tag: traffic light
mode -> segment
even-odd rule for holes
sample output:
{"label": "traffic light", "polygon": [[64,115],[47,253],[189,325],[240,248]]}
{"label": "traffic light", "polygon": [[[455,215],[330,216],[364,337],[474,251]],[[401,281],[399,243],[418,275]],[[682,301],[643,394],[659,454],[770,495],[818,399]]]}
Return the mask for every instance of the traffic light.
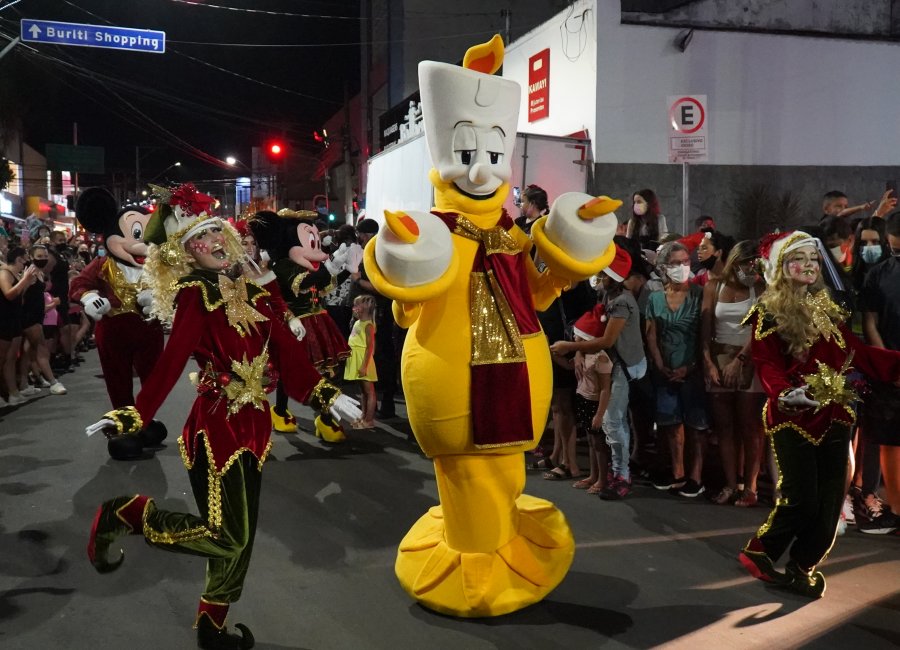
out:
{"label": "traffic light", "polygon": [[286,147],[284,143],[278,140],[273,140],[266,143],[265,150],[266,156],[270,163],[277,164],[283,162],[286,151]]}
{"label": "traffic light", "polygon": [[334,222],[336,218],[335,214],[333,213],[329,213],[328,217],[328,221],[330,222]]}

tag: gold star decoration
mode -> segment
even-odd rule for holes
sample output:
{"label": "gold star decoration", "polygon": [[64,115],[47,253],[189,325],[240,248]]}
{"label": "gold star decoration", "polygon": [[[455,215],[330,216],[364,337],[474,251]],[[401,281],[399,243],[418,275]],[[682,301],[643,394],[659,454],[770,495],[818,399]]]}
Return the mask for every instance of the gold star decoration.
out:
{"label": "gold star decoration", "polygon": [[234,282],[223,274],[219,274],[218,283],[222,298],[226,306],[226,314],[229,324],[237,330],[243,338],[251,329],[255,329],[255,323],[264,322],[267,318],[255,310],[248,300],[248,294],[245,277],[241,276]]}
{"label": "gold star decoration", "polygon": [[817,360],[817,373],[806,375],[802,378],[809,386],[808,391],[814,400],[819,402],[819,406],[814,411],[819,412],[827,405],[831,403],[841,404],[845,406],[859,399],[858,395],[850,386],[846,375],[849,370],[853,355],[852,351],[839,370],[834,369],[821,361]]}
{"label": "gold star decoration", "polygon": [[833,335],[837,344],[843,349],[845,345],[842,335],[838,327],[838,323],[843,322],[847,316],[843,309],[832,301],[827,290],[822,290],[815,294],[807,294],[805,304],[811,321],[816,329],[827,342]]}
{"label": "gold star decoration", "polygon": [[266,395],[262,381],[265,374],[268,358],[267,350],[265,349],[251,361],[249,363],[245,353],[241,362],[232,359],[231,366],[232,372],[238,377],[222,388],[229,402],[228,407],[228,415],[233,415],[246,405],[251,405],[255,408],[265,410],[262,404],[267,403]]}

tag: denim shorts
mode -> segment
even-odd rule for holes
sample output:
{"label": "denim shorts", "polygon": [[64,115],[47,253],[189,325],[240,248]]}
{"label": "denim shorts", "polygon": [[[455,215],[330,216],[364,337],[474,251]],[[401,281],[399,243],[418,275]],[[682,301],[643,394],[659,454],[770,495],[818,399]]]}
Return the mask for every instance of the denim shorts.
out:
{"label": "denim shorts", "polygon": [[693,372],[682,382],[659,381],[656,385],[656,400],[657,426],[669,426],[683,424],[696,430],[704,430],[709,428],[706,405],[706,397],[705,388],[701,373]]}

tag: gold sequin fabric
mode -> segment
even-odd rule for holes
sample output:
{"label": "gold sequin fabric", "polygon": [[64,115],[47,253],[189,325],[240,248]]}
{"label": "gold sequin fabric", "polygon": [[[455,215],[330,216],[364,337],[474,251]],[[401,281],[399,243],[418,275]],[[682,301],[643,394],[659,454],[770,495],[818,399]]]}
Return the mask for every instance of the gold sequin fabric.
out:
{"label": "gold sequin fabric", "polygon": [[[808,312],[810,319],[818,333],[828,342],[833,336],[840,349],[845,349],[845,343],[838,326],[848,318],[848,313],[832,301],[828,291],[824,289],[814,294],[807,294],[804,304]],[[810,346],[815,343],[815,339],[808,342]]]}
{"label": "gold sequin fabric", "polygon": [[489,364],[522,362],[526,360],[524,347],[513,313],[492,271],[471,273],[470,290],[471,306],[472,358],[471,362],[472,366]]}
{"label": "gold sequin fabric", "polygon": [[481,242],[484,246],[486,254],[518,254],[521,249],[511,234],[501,226],[495,226],[489,229],[482,229],[475,225],[472,221],[458,214],[456,227],[453,233],[468,239]]}
{"label": "gold sequin fabric", "polygon": [[237,330],[242,337],[256,329],[256,323],[265,322],[267,318],[254,309],[253,305],[249,301],[246,279],[241,275],[235,282],[221,273],[218,277],[218,285],[222,298],[225,302],[226,314],[229,324]]}
{"label": "gold sequin fabric", "polygon": [[108,258],[104,265],[104,272],[107,281],[112,288],[115,295],[121,303],[120,307],[110,309],[109,315],[114,316],[126,313],[137,312],[137,305],[136,301],[137,291],[137,286],[131,283],[126,279],[125,275],[116,262],[112,259]]}
{"label": "gold sequin fabric", "polygon": [[222,388],[228,400],[228,415],[234,415],[243,407],[249,405],[260,410],[266,410],[267,399],[263,383],[263,379],[266,373],[268,358],[267,349],[264,349],[249,363],[245,353],[241,362],[232,359],[231,368],[236,378]]}

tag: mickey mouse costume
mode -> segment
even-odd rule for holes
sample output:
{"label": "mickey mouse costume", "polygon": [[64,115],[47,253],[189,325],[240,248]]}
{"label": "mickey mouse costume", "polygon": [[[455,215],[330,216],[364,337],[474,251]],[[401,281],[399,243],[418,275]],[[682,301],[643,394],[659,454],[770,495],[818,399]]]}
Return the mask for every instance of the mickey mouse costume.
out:
{"label": "mickey mouse costume", "polygon": [[[96,322],[95,336],[102,372],[112,407],[116,409],[134,405],[133,376],[135,370],[142,383],[147,379],[163,349],[163,329],[159,321],[145,319],[142,306],[149,303],[149,293],[142,290],[143,267],[148,251],[143,235],[154,215],[143,206],[129,205],[120,208],[112,194],[103,188],[89,188],[80,194],[76,206],[76,216],[80,224],[91,233],[104,236],[107,256],[94,258],[70,284],[69,300],[81,302],[87,315]],[[125,441],[110,441],[108,448],[110,455],[119,460],[140,456],[144,444],[151,446],[158,444],[166,435],[165,426],[155,420],[140,437]]]}

